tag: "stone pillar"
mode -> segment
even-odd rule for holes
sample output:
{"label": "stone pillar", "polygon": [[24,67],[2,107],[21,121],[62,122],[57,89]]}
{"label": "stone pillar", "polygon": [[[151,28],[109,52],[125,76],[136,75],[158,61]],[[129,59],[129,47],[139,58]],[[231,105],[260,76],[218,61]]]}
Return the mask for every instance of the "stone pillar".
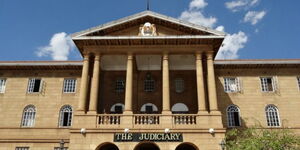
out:
{"label": "stone pillar", "polygon": [[89,59],[90,55],[89,54],[85,54],[84,56],[82,72],[81,80],[80,93],[78,108],[77,110],[83,112],[87,111],[86,110],[86,106],[87,96],[89,81],[89,62],[90,64]]}
{"label": "stone pillar", "polygon": [[216,88],[215,77],[214,69],[213,56],[213,52],[209,52],[208,54],[207,52],[207,75],[208,93],[210,112],[214,112],[218,111],[217,98]]}
{"label": "stone pillar", "polygon": [[196,53],[195,58],[196,56],[196,72],[197,88],[197,92],[198,108],[198,113],[207,113],[206,102],[206,98],[204,86],[203,73],[202,55],[201,53],[200,53]]}
{"label": "stone pillar", "polygon": [[125,98],[125,109],[124,114],[132,114],[132,101],[133,85],[133,56],[132,54],[128,54],[127,64],[126,81]]}
{"label": "stone pillar", "polygon": [[164,54],[163,56],[162,65],[162,102],[163,104],[162,113],[167,114],[171,114],[170,107],[170,95],[169,78],[169,67],[168,58],[168,54]]}
{"label": "stone pillar", "polygon": [[90,101],[89,108],[89,112],[87,113],[97,114],[98,95],[99,91],[99,86],[100,70],[100,54],[96,54],[95,57],[94,61],[93,74],[91,86]]}

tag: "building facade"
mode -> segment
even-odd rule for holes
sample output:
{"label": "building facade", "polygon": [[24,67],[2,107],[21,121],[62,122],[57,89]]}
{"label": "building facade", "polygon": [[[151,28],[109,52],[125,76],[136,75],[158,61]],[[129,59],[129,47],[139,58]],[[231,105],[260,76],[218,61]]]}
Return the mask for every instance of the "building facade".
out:
{"label": "building facade", "polygon": [[300,134],[300,99],[300,60],[214,60],[226,34],[149,11],[145,11],[128,17],[73,34],[72,38],[83,57],[83,61],[0,62],[0,150],[59,150],[60,146],[70,150],[191,150],[216,150],[221,149],[219,143],[224,139],[226,130],[232,128],[247,127],[257,125],[264,128],[288,128]]}

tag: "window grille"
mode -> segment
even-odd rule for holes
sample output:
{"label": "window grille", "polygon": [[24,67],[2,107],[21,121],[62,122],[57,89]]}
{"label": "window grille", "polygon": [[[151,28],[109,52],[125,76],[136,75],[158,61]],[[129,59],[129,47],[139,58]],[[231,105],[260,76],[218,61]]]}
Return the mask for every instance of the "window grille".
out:
{"label": "window grille", "polygon": [[153,92],[155,89],[155,81],[152,77],[150,73],[147,73],[146,78],[144,81],[144,91],[147,92]]}
{"label": "window grille", "polygon": [[280,126],[279,113],[277,107],[273,105],[269,105],[267,106],[266,106],[265,110],[266,114],[267,124],[269,127],[278,127]]}
{"label": "window grille", "polygon": [[60,127],[70,127],[72,123],[72,107],[69,105],[65,105],[67,106],[63,106],[60,111],[60,115],[59,124]]}
{"label": "window grille", "polygon": [[41,82],[42,84],[41,79],[35,78],[31,78],[30,80],[29,78],[28,89],[28,93],[35,93],[40,92],[41,88]]}
{"label": "window grille", "polygon": [[241,91],[240,90],[240,83],[239,78],[224,78],[224,91],[228,93],[237,92]]}
{"label": "window grille", "polygon": [[6,79],[0,79],[0,93],[4,93],[5,91],[6,83]]}
{"label": "window grille", "polygon": [[75,93],[76,89],[76,79],[65,79],[64,82],[64,87],[63,92],[66,93]]}
{"label": "window grille", "polygon": [[65,147],[62,149],[59,147],[55,147],[54,150],[64,150],[68,150],[68,147]]}
{"label": "window grille", "polygon": [[121,93],[125,91],[125,81],[122,79],[117,79],[116,81],[116,85],[115,90],[117,93]]}
{"label": "window grille", "polygon": [[29,147],[16,147],[15,150],[29,150]]}
{"label": "window grille", "polygon": [[29,105],[25,107],[23,113],[22,121],[21,126],[24,127],[32,127],[34,126],[36,111],[35,106],[31,105]]}
{"label": "window grille", "polygon": [[240,116],[240,111],[238,107],[234,105],[231,105],[227,107],[227,115],[228,127],[236,127],[241,125]]}
{"label": "window grille", "polygon": [[276,79],[273,77],[262,77],[260,78],[261,82],[261,86],[262,92],[272,92],[276,91],[277,86]]}
{"label": "window grille", "polygon": [[175,79],[175,91],[178,93],[182,93],[183,92],[185,88],[184,84],[184,80],[182,78],[179,78]]}

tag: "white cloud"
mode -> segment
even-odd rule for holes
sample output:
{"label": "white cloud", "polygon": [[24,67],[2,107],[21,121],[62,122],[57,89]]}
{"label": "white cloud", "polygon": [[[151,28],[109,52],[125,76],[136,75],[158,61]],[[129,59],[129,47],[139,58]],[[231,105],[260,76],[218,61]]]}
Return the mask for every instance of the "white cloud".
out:
{"label": "white cloud", "polygon": [[60,32],[62,33],[57,33],[53,35],[50,41],[49,45],[42,47],[38,48],[38,51],[36,51],[36,55],[39,57],[50,56],[54,60],[68,60],[68,56],[70,52],[74,47],[74,44],[70,36],[69,36],[64,32]]}
{"label": "white cloud", "polygon": [[245,44],[247,43],[248,39],[247,35],[244,32],[240,31],[238,33],[230,34],[228,34],[225,38],[223,42],[223,46],[220,48],[218,53],[216,57],[216,59],[236,59],[239,57],[238,53],[240,49],[244,48]]}
{"label": "white cloud", "polygon": [[238,11],[242,9],[246,9],[255,5],[260,1],[258,0],[233,0],[235,1],[226,2],[225,4],[226,8],[227,8],[232,11],[234,12]]}
{"label": "white cloud", "polygon": [[189,8],[192,9],[200,9],[205,8],[208,4],[204,1],[206,0],[194,0],[190,3]]}
{"label": "white cloud", "polygon": [[257,24],[261,19],[263,19],[266,14],[266,11],[248,11],[244,17],[244,21],[243,19],[244,22],[249,22],[253,25]]}
{"label": "white cloud", "polygon": [[224,26],[218,26],[215,30],[219,31],[224,32],[225,29]]}
{"label": "white cloud", "polygon": [[216,22],[217,22],[217,18],[212,16],[208,17],[204,16],[203,11],[203,10],[208,4],[204,1],[206,0],[193,0],[190,2],[189,9],[182,12],[179,18],[179,19],[187,21],[193,23],[201,25],[206,27],[210,27],[210,28],[214,27]]}

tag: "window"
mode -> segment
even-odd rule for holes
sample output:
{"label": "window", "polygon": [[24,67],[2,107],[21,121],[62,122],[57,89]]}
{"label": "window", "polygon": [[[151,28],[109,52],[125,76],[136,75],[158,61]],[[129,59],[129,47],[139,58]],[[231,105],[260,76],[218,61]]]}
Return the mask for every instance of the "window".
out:
{"label": "window", "polygon": [[110,110],[111,113],[122,114],[125,106],[123,106],[125,105],[121,103],[117,103],[113,105]]}
{"label": "window", "polygon": [[224,91],[228,93],[239,92],[240,90],[240,85],[239,78],[235,78],[231,77],[229,78],[224,78]]}
{"label": "window", "polygon": [[15,150],[29,150],[29,147],[16,147]]}
{"label": "window", "polygon": [[72,120],[72,107],[70,105],[66,105],[62,107],[60,111],[60,115],[59,124],[60,127],[67,127],[71,126]]}
{"label": "window", "polygon": [[59,147],[55,147],[54,150],[69,150],[67,149],[69,148],[65,147],[62,149]]}
{"label": "window", "polygon": [[117,79],[116,81],[116,85],[115,90],[117,93],[121,93],[124,92],[125,88],[125,81],[122,79]]}
{"label": "window", "polygon": [[7,79],[0,79],[0,93],[4,93],[5,92],[6,80]]}
{"label": "window", "polygon": [[75,93],[76,89],[76,79],[65,79],[64,81],[63,92],[66,93]]}
{"label": "window", "polygon": [[40,92],[41,88],[41,82],[42,84],[41,79],[36,78],[32,78],[30,79],[29,80],[28,89],[28,93],[36,93]]}
{"label": "window", "polygon": [[146,79],[144,81],[144,91],[147,92],[153,92],[155,89],[155,81],[151,75],[152,74],[148,73],[146,75]]}
{"label": "window", "polygon": [[154,113],[158,112],[158,110],[157,106],[151,103],[147,103],[142,106],[140,111],[143,113],[151,114]]}
{"label": "window", "polygon": [[267,106],[266,106],[265,110],[266,114],[267,124],[269,127],[278,127],[280,126],[279,113],[277,107],[273,105],[269,105]]}
{"label": "window", "polygon": [[31,105],[29,105],[25,107],[23,113],[22,121],[21,126],[24,127],[32,127],[34,126],[36,111],[35,106]]}
{"label": "window", "polygon": [[182,93],[183,92],[185,88],[184,84],[184,80],[182,78],[179,78],[175,79],[175,91],[178,93]]}
{"label": "window", "polygon": [[297,77],[298,88],[300,91],[300,77]]}
{"label": "window", "polygon": [[229,107],[228,105],[226,112],[227,110],[227,115],[228,127],[234,127],[241,126],[240,115],[240,111],[238,107],[234,105],[230,105]]}
{"label": "window", "polygon": [[277,87],[276,80],[274,77],[262,77],[260,78],[261,82],[261,86],[262,92],[272,92],[276,91],[276,85]]}
{"label": "window", "polygon": [[187,114],[189,111],[188,107],[184,104],[182,103],[177,103],[173,105],[171,109],[171,110],[173,114]]}

